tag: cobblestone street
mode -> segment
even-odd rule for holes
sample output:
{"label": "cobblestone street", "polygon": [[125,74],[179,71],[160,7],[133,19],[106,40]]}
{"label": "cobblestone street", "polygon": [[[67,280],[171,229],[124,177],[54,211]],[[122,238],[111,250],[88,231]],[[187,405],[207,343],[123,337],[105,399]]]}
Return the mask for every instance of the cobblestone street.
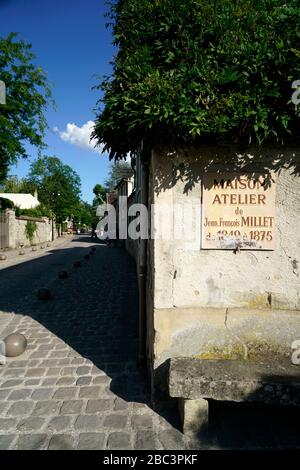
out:
{"label": "cobblestone street", "polygon": [[[1,339],[11,332],[22,332],[28,339],[28,349],[20,358],[9,359],[6,365],[0,366],[0,449],[182,449],[186,447],[182,434],[165,419],[150,409],[149,402],[149,393],[145,378],[136,366],[137,348],[137,289],[134,263],[125,251],[98,244],[96,254],[84,259],[92,245],[87,237],[79,237],[37,257],[29,254],[21,264],[15,265],[14,259],[0,267],[0,293],[1,297],[0,330]],[[42,287],[50,289],[53,297],[50,301],[42,302],[37,299],[37,290]],[[60,280],[57,273],[62,270],[69,271],[68,279]],[[81,261],[81,268],[73,267],[74,261]]]}
{"label": "cobblestone street", "polygon": [[[23,333],[28,338],[28,348],[23,355],[0,366],[0,449],[94,449],[121,450],[132,449],[163,450],[247,448],[294,448],[300,445],[298,428],[300,416],[297,409],[212,403],[210,408],[211,424],[210,434],[203,435],[197,443],[189,441],[180,431],[177,413],[168,412],[163,416],[151,409],[149,389],[144,372],[137,367],[137,334],[138,296],[134,262],[124,250],[96,244],[96,253],[85,259],[93,245],[88,237],[81,236],[72,240],[63,240],[38,255],[29,251],[23,258],[10,254],[9,259],[0,265],[0,340],[13,332]],[[36,292],[42,287],[50,289],[53,298],[48,301],[38,301]],[[69,275],[67,279],[58,279],[58,271],[66,270]],[[76,261],[82,262],[80,268],[73,267]]]}
{"label": "cobblestone street", "polygon": [[0,0],[0,438],[1,464],[43,459],[55,461],[87,465],[122,465],[133,469],[141,465],[194,465],[211,467],[215,459],[244,467],[262,464],[262,454],[266,452],[266,463],[286,467],[290,465],[283,451],[300,450],[300,0],[215,0],[186,0],[42,1]]}

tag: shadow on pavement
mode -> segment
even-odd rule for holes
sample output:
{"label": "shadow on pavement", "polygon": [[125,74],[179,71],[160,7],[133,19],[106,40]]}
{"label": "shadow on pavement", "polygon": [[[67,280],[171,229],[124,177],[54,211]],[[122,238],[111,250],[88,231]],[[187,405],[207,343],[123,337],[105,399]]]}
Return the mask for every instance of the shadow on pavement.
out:
{"label": "shadow on pavement", "polygon": [[[0,312],[10,312],[31,317],[81,355],[91,361],[111,378],[110,391],[128,402],[144,403],[150,405],[150,397],[146,371],[137,367],[138,343],[138,290],[135,263],[125,250],[107,246],[99,241],[92,241],[90,237],[82,235],[75,239],[81,246],[57,249],[37,258],[0,270]],[[52,299],[43,303],[37,299],[37,290],[44,287],[51,289]],[[57,275],[60,270],[68,270],[69,278],[65,280],[59,280]],[[98,251],[87,260],[83,256],[90,252],[91,246],[95,246]],[[178,426],[177,417],[173,415],[168,419]],[[81,260],[81,267],[75,270],[73,263]]]}

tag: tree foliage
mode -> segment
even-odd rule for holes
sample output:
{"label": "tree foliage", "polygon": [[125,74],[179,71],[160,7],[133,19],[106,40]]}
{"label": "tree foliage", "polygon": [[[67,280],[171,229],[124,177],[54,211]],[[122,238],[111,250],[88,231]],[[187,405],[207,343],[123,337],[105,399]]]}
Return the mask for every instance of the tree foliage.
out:
{"label": "tree foliage", "polygon": [[96,213],[93,207],[88,203],[84,201],[80,201],[74,213],[74,217],[73,220],[76,226],[80,226],[91,227],[93,224],[94,220],[96,216]]}
{"label": "tree foliage", "polygon": [[15,207],[16,216],[18,217],[22,215],[23,215],[36,218],[48,217],[50,220],[53,216],[53,213],[49,207],[44,204],[40,204],[36,207],[31,209],[20,209],[19,207]]}
{"label": "tree foliage", "polygon": [[37,230],[38,229],[37,224],[35,221],[27,221],[26,223],[25,230],[25,234],[27,238],[30,242],[31,243],[33,242],[34,236]]}
{"label": "tree foliage", "polygon": [[0,192],[13,193],[33,193],[34,189],[30,183],[25,179],[27,178],[19,178],[16,176],[10,176],[3,180],[0,184]]}
{"label": "tree foliage", "polygon": [[35,57],[31,50],[31,45],[21,40],[17,40],[15,34],[11,34],[6,38],[0,38],[0,79],[6,84],[6,104],[0,104],[0,181],[4,179],[6,175],[10,164],[15,163],[19,157],[27,157],[25,142],[42,149],[45,145],[43,139],[47,125],[44,113],[51,100],[51,94],[45,72],[39,67],[34,64]]}
{"label": "tree foliage", "polygon": [[64,164],[56,157],[41,157],[32,163],[27,180],[30,185],[38,191],[38,197],[40,202],[50,209],[56,218],[57,222],[62,223],[66,218],[74,216],[80,203],[81,187],[81,183],[80,178],[74,170],[69,166]]}
{"label": "tree foliage", "polygon": [[111,159],[124,159],[128,152],[137,150],[141,141],[170,143],[227,142],[261,143],[270,141],[289,142],[300,137],[300,109],[291,102],[292,90],[291,85],[294,80],[300,79],[300,15],[299,0],[183,0],[119,0],[113,5],[110,16],[114,35],[114,43],[118,48],[118,53],[113,63],[114,69],[111,77],[106,77],[99,87],[103,94],[104,109],[99,113],[93,135],[109,154]]}
{"label": "tree foliage", "polygon": [[107,188],[106,188],[100,184],[96,184],[94,188],[93,187],[93,192],[95,196],[98,203],[102,203],[106,201],[106,198]]}
{"label": "tree foliage", "polygon": [[[21,209],[15,206],[16,216],[25,215],[38,218],[43,217],[52,218],[55,214],[58,223],[62,223],[67,217],[72,217],[75,224],[79,226],[92,226],[95,218],[96,210],[88,203],[80,199],[80,178],[69,166],[65,165],[56,157],[45,157],[39,159],[32,163],[28,177],[23,178],[19,178],[15,176],[10,176],[0,184],[0,192],[15,193],[29,193],[34,194],[36,190],[40,203],[38,207],[30,209]],[[1,207],[6,208],[8,200],[3,199]],[[98,189],[102,188],[106,195],[106,189],[98,185],[93,189]],[[12,202],[8,206],[13,208]]]}

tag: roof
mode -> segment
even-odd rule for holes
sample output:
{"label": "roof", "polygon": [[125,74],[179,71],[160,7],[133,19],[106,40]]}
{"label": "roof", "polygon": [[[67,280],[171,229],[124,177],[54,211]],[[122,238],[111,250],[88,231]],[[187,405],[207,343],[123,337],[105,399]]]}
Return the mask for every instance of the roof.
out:
{"label": "roof", "polygon": [[0,198],[2,198],[10,200],[13,204],[21,209],[31,209],[37,207],[40,203],[37,198],[30,194],[22,193],[0,193]]}
{"label": "roof", "polygon": [[133,182],[133,176],[129,177],[128,177],[120,179],[118,183],[117,184],[114,189],[117,190],[120,185],[125,182]]}

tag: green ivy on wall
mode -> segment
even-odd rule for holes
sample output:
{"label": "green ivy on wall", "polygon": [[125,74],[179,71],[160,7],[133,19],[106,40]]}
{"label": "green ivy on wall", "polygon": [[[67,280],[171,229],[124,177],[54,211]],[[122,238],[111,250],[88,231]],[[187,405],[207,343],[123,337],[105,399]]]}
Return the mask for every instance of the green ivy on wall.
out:
{"label": "green ivy on wall", "polygon": [[25,230],[25,234],[27,238],[30,242],[31,243],[33,242],[34,236],[37,230],[37,223],[33,221],[27,221],[26,223]]}

